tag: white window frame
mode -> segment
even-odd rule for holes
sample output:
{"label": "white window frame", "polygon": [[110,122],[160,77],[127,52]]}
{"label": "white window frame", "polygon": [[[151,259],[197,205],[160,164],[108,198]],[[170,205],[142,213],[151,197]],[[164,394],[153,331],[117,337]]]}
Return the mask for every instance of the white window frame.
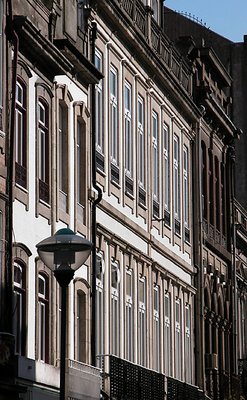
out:
{"label": "white window frame", "polygon": [[187,228],[189,228],[189,150],[187,146],[185,145],[184,144],[183,153],[184,157],[183,158],[183,170],[184,190],[184,198],[183,202],[184,206],[184,226]]}
{"label": "white window frame", "polygon": [[138,125],[138,177],[138,183],[141,188],[145,189],[145,136],[145,130],[144,126],[145,122],[144,117],[145,119],[145,104],[144,100],[142,96],[138,95],[138,107],[137,105],[138,119],[137,121]]}
{"label": "white window frame", "polygon": [[[96,117],[95,124],[95,128],[96,146],[96,150],[102,154],[104,154],[104,143],[103,114],[103,80],[101,79],[95,86],[95,119]],[[103,55],[101,51],[97,49],[95,51],[95,66],[101,73],[103,70]]]}
{"label": "white window frame", "polygon": [[[97,266],[100,266],[101,270],[101,278],[100,280],[97,276],[96,279],[96,335],[97,333],[96,342],[96,356],[99,355],[103,354],[104,348],[104,285],[103,281],[104,273],[104,262],[102,253],[97,253],[96,257],[97,261]],[[100,359],[97,359],[98,366],[100,366]]]}
{"label": "white window frame", "polygon": [[112,65],[111,64],[110,71],[110,124],[111,146],[111,162],[117,165],[118,165],[119,161],[119,148],[118,125],[118,72],[116,68]]}
{"label": "white window frame", "polygon": [[[119,328],[120,320],[119,290],[120,276],[119,265],[117,261],[111,260],[111,338],[112,354],[119,356],[120,350],[120,326]],[[112,272],[114,269],[117,273],[117,282],[116,280],[117,287],[112,286]]]}
{"label": "white window frame", "polygon": [[[159,371],[160,371],[161,362],[160,355],[161,334],[160,333],[160,289],[158,285],[154,286],[153,294],[154,298],[153,300],[154,304],[153,311],[153,366],[154,370]],[[157,297],[156,301],[157,305],[157,307],[155,307],[155,297]]]}
{"label": "white window frame", "polygon": [[133,147],[132,122],[132,87],[130,83],[126,80],[125,79],[124,86],[124,121],[125,143],[125,171],[127,175],[131,178],[132,178],[133,174],[133,155],[132,151]]}
{"label": "white window frame", "polygon": [[139,291],[139,287],[138,290],[139,301],[138,310],[138,317],[139,333],[138,338],[139,336],[139,364],[145,367],[146,366],[147,356],[146,348],[147,334],[146,329],[147,325],[146,304],[146,281],[145,277],[139,277],[139,285],[143,283],[143,289],[144,297],[143,301],[140,300]]}
{"label": "white window frame", "polygon": [[158,147],[159,143],[158,141],[159,129],[159,119],[158,114],[157,112],[153,110],[152,113],[152,183],[153,199],[158,202],[159,196],[159,151]]}
{"label": "white window frame", "polygon": [[186,382],[191,384],[192,382],[192,357],[191,330],[191,308],[190,304],[187,303],[185,306],[185,366],[186,364],[185,373],[185,378]]}
{"label": "white window frame", "polygon": [[38,327],[39,331],[38,338],[38,357],[39,361],[45,362],[46,361],[46,357],[47,327],[46,328],[47,320],[47,309],[46,304],[47,300],[47,296],[46,296],[48,288],[47,287],[47,280],[42,274],[38,274],[38,289],[39,287],[39,280],[42,280],[44,284],[44,289],[45,287],[44,293],[40,293],[39,289],[38,292]]}
{"label": "white window frame", "polygon": [[175,350],[174,348],[175,354],[175,377],[180,380],[182,379],[182,339],[181,318],[181,301],[178,297],[175,302]]}
{"label": "white window frame", "polygon": [[180,142],[178,134],[174,134],[174,215],[176,220],[180,221]]}
{"label": "white window frame", "polygon": [[125,303],[126,311],[126,315],[125,319],[126,323],[125,329],[126,339],[126,359],[129,361],[133,362],[134,360],[134,311],[133,290],[133,273],[131,269],[127,268],[126,269],[126,276],[128,275],[130,279],[131,285],[131,294],[128,294],[126,289],[126,305]]}
{"label": "white window frame", "polygon": [[164,142],[163,147],[164,169],[164,206],[166,211],[170,212],[170,130],[168,125],[164,122],[163,127],[163,138]]}
{"label": "white window frame", "polygon": [[[165,354],[165,372],[166,376],[170,376],[171,374],[171,323],[171,305],[170,301],[171,297],[169,292],[167,292],[166,294],[165,292],[164,303],[165,301],[164,308],[164,318],[165,338],[165,350],[164,348]],[[168,310],[168,312],[165,311]]]}

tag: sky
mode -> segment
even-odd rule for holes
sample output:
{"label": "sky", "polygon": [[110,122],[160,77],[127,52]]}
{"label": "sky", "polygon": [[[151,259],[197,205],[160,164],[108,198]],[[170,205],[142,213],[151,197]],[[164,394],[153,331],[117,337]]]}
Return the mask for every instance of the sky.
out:
{"label": "sky", "polygon": [[164,4],[169,8],[176,11],[180,11],[189,13],[197,18],[210,29],[230,40],[234,42],[242,42],[245,34],[247,35],[247,0],[165,0]]}

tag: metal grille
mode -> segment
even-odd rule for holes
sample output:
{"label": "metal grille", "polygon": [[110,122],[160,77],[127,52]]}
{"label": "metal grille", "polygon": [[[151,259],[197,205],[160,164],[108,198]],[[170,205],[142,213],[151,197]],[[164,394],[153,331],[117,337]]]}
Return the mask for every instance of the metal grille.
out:
{"label": "metal grille", "polygon": [[125,192],[128,194],[133,195],[133,180],[127,176],[125,176]]}
{"label": "metal grille", "polygon": [[204,399],[204,395],[202,391],[196,386],[191,385],[180,381],[173,378],[168,377],[167,380],[167,400],[202,400]]}
{"label": "metal grille", "polygon": [[111,181],[116,183],[119,184],[119,168],[113,164],[111,164]]}
{"label": "metal grille", "polygon": [[104,155],[98,152],[96,152],[96,165],[97,169],[102,170],[100,171],[104,171]]}
{"label": "metal grille", "polygon": [[110,356],[110,398],[117,400],[124,400],[122,399],[135,400],[139,399],[146,400],[164,400],[165,395],[164,382],[164,375],[155,372],[118,358],[114,356]]}

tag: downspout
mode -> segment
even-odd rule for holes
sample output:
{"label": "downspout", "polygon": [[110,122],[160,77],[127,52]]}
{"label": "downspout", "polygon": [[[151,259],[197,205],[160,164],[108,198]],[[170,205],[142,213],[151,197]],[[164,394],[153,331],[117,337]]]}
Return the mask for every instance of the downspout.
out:
{"label": "downspout", "polygon": [[[92,217],[91,236],[91,240],[93,245],[92,250],[92,259],[91,292],[92,311],[91,316],[91,362],[93,366],[96,366],[96,243],[97,227],[96,216],[97,206],[102,199],[102,192],[101,188],[97,185],[96,176],[96,142],[95,131],[96,125],[95,120],[96,116],[95,103],[95,84],[91,84],[91,88],[91,147],[92,151],[91,155],[92,159],[92,185],[97,193],[97,197],[95,199],[92,204]],[[91,61],[95,66],[95,43],[97,35],[97,26],[96,22],[92,22],[91,35],[92,46],[91,47]]]}
{"label": "downspout", "polygon": [[196,138],[193,144],[193,157],[194,161],[193,166],[193,181],[198,182],[198,186],[194,184],[194,190],[193,192],[194,196],[193,203],[197,205],[194,209],[193,217],[194,219],[193,223],[194,227],[193,247],[194,251],[193,250],[194,265],[196,269],[195,278],[196,287],[197,291],[195,305],[195,327],[199,327],[199,329],[195,329],[195,375],[196,383],[204,393],[205,391],[205,384],[204,373],[205,369],[204,350],[204,328],[203,324],[204,318],[204,281],[203,258],[203,249],[202,204],[202,195],[201,190],[202,186],[201,177],[201,167],[202,163],[201,158],[201,118],[200,116],[199,121],[196,125]]}
{"label": "downspout", "polygon": [[238,373],[237,347],[237,288],[236,265],[236,231],[237,227],[236,227],[234,203],[235,193],[235,149],[232,145],[229,149],[230,168],[231,190],[231,233],[232,241],[231,245],[232,263],[231,273],[232,287],[231,295],[232,297],[232,346],[233,350],[232,359],[232,371],[231,376],[232,376]]}
{"label": "downspout", "polygon": [[12,235],[13,229],[13,203],[14,199],[13,195],[14,173],[14,159],[15,161],[14,153],[15,131],[15,111],[17,71],[17,65],[19,46],[19,39],[13,25],[12,0],[7,0],[8,10],[7,24],[8,28],[8,33],[13,46],[12,75],[12,81],[11,114],[9,129],[9,140],[7,154],[7,176],[6,189],[8,198],[8,202],[6,226],[7,248],[6,256],[7,254],[5,276],[6,282],[5,286],[6,290],[5,299],[6,303],[5,304],[7,312],[9,316],[4,324],[7,331],[12,333],[12,297],[13,271],[12,273],[13,265],[12,261],[13,253],[13,239]]}

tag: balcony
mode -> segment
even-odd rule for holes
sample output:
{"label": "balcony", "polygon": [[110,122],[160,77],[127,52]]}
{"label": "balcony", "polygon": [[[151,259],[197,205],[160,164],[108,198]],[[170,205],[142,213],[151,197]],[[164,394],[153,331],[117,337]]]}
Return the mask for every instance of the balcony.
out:
{"label": "balcony", "polygon": [[153,370],[148,369],[111,355],[100,356],[102,371],[102,391],[107,394],[108,398],[116,400],[124,400],[122,399],[135,400],[139,399],[146,400],[206,400],[207,398],[201,390],[196,386],[191,385],[173,378],[167,377],[164,375]]}
{"label": "balcony", "polygon": [[[60,381],[59,368],[53,366],[42,362],[26,358],[27,357],[16,356],[16,384],[24,389],[24,391],[28,393],[28,399],[33,400],[40,398],[48,400],[57,399],[59,398],[59,383]],[[67,393],[68,398],[79,400],[95,400],[100,398],[100,371],[99,369],[83,363],[68,359],[66,367]],[[45,397],[40,397],[42,392]]]}
{"label": "balcony", "polygon": [[[134,30],[139,39],[147,43],[155,54],[159,57],[159,62],[163,63],[164,68],[168,71],[190,96],[192,95],[191,72],[187,64],[165,34],[162,28],[152,17],[152,13],[150,8],[145,6],[142,0],[112,0],[110,1],[98,1],[98,11],[106,12],[106,8],[108,9],[107,13],[112,13],[112,9],[120,9],[123,14],[123,23]],[[117,13],[119,15],[118,10]]]}

